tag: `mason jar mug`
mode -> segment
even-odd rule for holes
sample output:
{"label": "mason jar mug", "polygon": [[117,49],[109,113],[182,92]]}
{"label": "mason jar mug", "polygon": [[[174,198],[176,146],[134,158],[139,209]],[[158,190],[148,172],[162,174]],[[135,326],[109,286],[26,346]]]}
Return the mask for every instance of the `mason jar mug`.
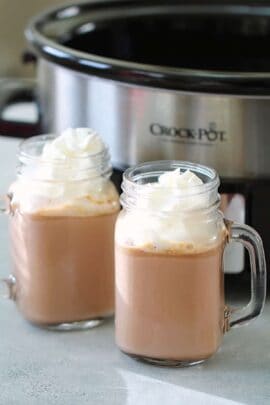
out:
{"label": "mason jar mug", "polygon": [[[114,227],[119,207],[119,199],[115,187],[110,181],[111,167],[108,150],[102,143],[97,153],[86,152],[76,155],[72,148],[73,138],[68,138],[69,144],[63,146],[58,139],[48,135],[29,138],[20,145],[16,180],[11,186],[6,198],[7,203],[3,210],[9,214],[10,242],[12,261],[12,275],[2,281],[2,287],[10,298],[14,299],[19,310],[25,318],[36,325],[61,330],[80,329],[92,327],[114,313]],[[86,140],[79,135],[73,143],[84,151]],[[90,141],[93,134],[88,134]]]}
{"label": "mason jar mug", "polygon": [[[235,326],[244,324],[261,314],[265,300],[266,282],[265,258],[262,241],[257,232],[249,226],[233,223],[225,219],[219,208],[220,199],[218,194],[219,178],[215,170],[204,166],[182,161],[155,161],[141,164],[126,171],[123,178],[121,202],[123,207],[116,224],[115,240],[116,286],[116,342],[122,351],[134,357],[156,364],[184,366],[200,363],[212,356],[220,346],[224,333]],[[251,300],[245,308],[236,311],[225,304],[224,291],[223,256],[225,247],[232,241],[242,243],[249,253],[251,272]]]}

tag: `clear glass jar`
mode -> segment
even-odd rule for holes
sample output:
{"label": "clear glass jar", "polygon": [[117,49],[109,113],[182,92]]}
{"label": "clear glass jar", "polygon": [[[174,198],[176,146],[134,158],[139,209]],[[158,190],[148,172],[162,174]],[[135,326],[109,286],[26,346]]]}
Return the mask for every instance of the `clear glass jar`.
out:
{"label": "clear glass jar", "polygon": [[19,160],[17,170],[17,180],[11,185],[8,200],[12,262],[12,274],[3,284],[9,287],[9,296],[14,299],[20,311],[25,318],[36,325],[60,330],[83,329],[95,326],[114,313],[114,227],[119,208],[119,199],[116,189],[110,180],[111,168],[109,152],[106,147],[98,153],[89,156],[70,158],[66,160],[56,159],[52,162],[40,157],[45,145],[54,139],[53,135],[44,135],[31,138],[22,143],[19,150]]}
{"label": "clear glass jar", "polygon": [[[220,345],[223,335],[230,327],[241,324],[257,316],[262,310],[265,298],[266,280],[264,251],[260,237],[254,230],[245,225],[233,224],[225,220],[219,209],[220,198],[218,193],[219,179],[218,175],[213,169],[187,162],[175,161],[159,161],[141,164],[124,172],[121,201],[123,209],[117,220],[115,237],[116,281],[116,341],[121,350],[134,357],[156,364],[184,366],[200,363],[214,354]],[[240,311],[232,311],[226,306],[224,298],[223,254],[226,245],[231,239],[239,241],[249,250],[252,273],[252,297],[248,306]],[[192,172],[202,180],[203,184],[195,185],[185,190],[177,188],[174,183],[160,184],[157,188],[147,185],[159,182],[159,176],[177,169]]]}

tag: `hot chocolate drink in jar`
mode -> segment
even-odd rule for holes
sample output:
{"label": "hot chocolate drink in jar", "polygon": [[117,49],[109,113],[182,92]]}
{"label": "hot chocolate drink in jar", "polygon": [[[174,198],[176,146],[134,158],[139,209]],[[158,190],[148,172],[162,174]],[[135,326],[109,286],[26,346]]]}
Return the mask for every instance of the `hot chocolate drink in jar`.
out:
{"label": "hot chocolate drink in jar", "polygon": [[47,135],[30,138],[21,144],[19,152],[19,162],[16,181],[11,185],[9,192],[9,208],[11,247],[13,268],[12,276],[5,280],[10,289],[10,294],[15,300],[20,311],[25,318],[36,325],[62,330],[79,329],[93,327],[114,313],[114,242],[113,238],[115,221],[119,210],[119,199],[116,189],[110,180],[111,168],[109,153],[100,136],[90,129],[67,129],[57,137]]}
{"label": "hot chocolate drink in jar", "polygon": [[[160,161],[145,163],[127,170],[124,175],[121,200],[123,208],[117,220],[115,237],[116,281],[116,342],[122,351],[136,358],[156,364],[183,366],[201,363],[216,353],[222,341],[224,333],[234,326],[242,324],[259,315],[263,307],[265,296],[266,280],[264,252],[261,239],[255,230],[245,225],[234,224],[225,220],[219,209],[220,198],[218,194],[219,178],[215,170],[188,162],[174,161]],[[248,306],[240,311],[232,311],[226,306],[224,296],[223,254],[226,245],[231,239],[240,242],[248,249],[250,256],[252,279],[252,298]]]}

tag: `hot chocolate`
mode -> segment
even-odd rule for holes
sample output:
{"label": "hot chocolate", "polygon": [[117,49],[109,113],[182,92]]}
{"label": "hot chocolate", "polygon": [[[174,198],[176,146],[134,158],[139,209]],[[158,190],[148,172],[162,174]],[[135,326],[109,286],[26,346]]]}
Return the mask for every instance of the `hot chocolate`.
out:
{"label": "hot chocolate", "polygon": [[14,269],[13,273],[17,281],[17,305],[24,316],[30,321],[39,324],[48,325],[101,318],[114,314],[114,255],[113,236],[116,213],[112,213],[96,216],[64,216],[49,216],[37,214],[21,213],[18,209],[10,219],[12,252]]}
{"label": "hot chocolate", "polygon": [[181,251],[154,252],[120,246],[116,246],[116,339],[120,348],[127,353],[155,359],[178,360],[190,362],[206,359],[216,352],[221,342],[224,324],[224,302],[222,260],[223,244],[202,252],[190,252],[188,245],[185,252],[182,245]]}
{"label": "hot chocolate", "polygon": [[134,183],[124,177],[122,201],[124,208],[117,221],[115,237],[116,243],[115,257],[116,270],[116,342],[124,352],[146,360],[168,364],[191,364],[203,361],[215,353],[220,345],[224,327],[224,319],[223,254],[227,233],[222,217],[217,210],[218,198],[216,191],[218,181],[212,171],[214,193],[204,181],[187,168],[183,173],[178,169],[161,173],[160,168],[156,170],[156,182],[154,170],[149,169],[149,183],[142,167],[138,166],[138,174],[134,171]]}
{"label": "hot chocolate", "polygon": [[12,215],[10,217],[11,245],[13,261],[13,271],[16,281],[16,302],[24,317],[35,324],[67,329],[77,327],[79,320],[81,327],[94,325],[103,318],[113,314],[114,310],[114,226],[119,207],[119,199],[115,188],[109,179],[110,169],[108,152],[100,137],[89,129],[69,129],[58,137],[38,137],[25,141],[21,148],[19,175],[17,181],[10,187]]}

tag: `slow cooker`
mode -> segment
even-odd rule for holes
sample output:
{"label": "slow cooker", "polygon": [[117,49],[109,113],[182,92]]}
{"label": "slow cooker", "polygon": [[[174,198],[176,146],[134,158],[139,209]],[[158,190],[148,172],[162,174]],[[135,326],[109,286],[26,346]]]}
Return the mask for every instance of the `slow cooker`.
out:
{"label": "slow cooker", "polygon": [[[90,126],[100,132],[109,146],[115,171],[121,174],[124,169],[139,162],[162,159],[179,159],[202,163],[214,167],[222,178],[222,208],[231,219],[252,224],[263,237],[268,263],[270,255],[270,225],[269,221],[270,183],[270,5],[265,2],[223,1],[207,3],[200,1],[174,1],[104,0],[83,2],[50,10],[32,19],[27,28],[26,35],[37,58],[37,90],[41,116],[42,132],[57,132],[67,127]],[[226,271],[245,274],[244,254],[240,245],[228,252]]]}

